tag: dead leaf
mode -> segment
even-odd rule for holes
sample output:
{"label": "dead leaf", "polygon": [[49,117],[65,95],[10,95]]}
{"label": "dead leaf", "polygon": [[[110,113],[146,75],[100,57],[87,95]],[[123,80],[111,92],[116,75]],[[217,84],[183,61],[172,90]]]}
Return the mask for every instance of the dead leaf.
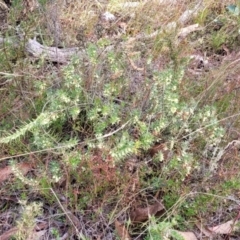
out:
{"label": "dead leaf", "polygon": [[166,160],[168,157],[170,151],[169,150],[165,143],[160,143],[162,144],[157,144],[151,148],[149,149],[149,153],[151,157],[153,157],[160,152],[162,152],[163,156],[163,160]]}
{"label": "dead leaf", "polygon": [[35,9],[39,7],[39,4],[37,0],[25,0],[23,1],[24,9],[24,14],[28,13],[29,11],[31,12],[35,10]]}
{"label": "dead leaf", "polygon": [[194,233],[190,232],[185,232],[175,231],[185,239],[183,240],[197,240],[197,239]]}
{"label": "dead leaf", "polygon": [[[11,174],[13,174],[12,168],[11,166],[7,166],[2,169],[0,169],[0,183],[6,180],[10,177]],[[20,163],[15,166],[25,175],[31,170],[32,170],[32,164],[24,162],[25,163]]]}
{"label": "dead leaf", "polygon": [[201,223],[197,222],[195,224],[201,232],[202,233],[206,236],[209,237],[213,237],[213,233],[204,227]]}
{"label": "dead leaf", "polygon": [[42,238],[46,232],[48,230],[42,230],[40,231],[36,231],[32,232],[28,238],[26,239],[29,240],[38,240],[42,239]]}
{"label": "dead leaf", "polygon": [[237,225],[238,221],[231,220],[227,222],[222,224],[218,225],[217,226],[208,228],[208,230],[216,234],[228,234],[233,231],[237,230],[237,227],[239,230],[239,226],[238,228]]}
{"label": "dead leaf", "polygon": [[14,227],[12,228],[1,235],[0,234],[0,239],[3,240],[9,240],[17,231],[18,230],[17,227]]}
{"label": "dead leaf", "polygon": [[8,166],[0,170],[0,182],[2,182],[6,180],[9,176],[11,173],[12,175],[12,170],[10,166]]}
{"label": "dead leaf", "polygon": [[60,240],[64,240],[69,239],[69,234],[67,232],[60,238],[58,239]]}
{"label": "dead leaf", "polygon": [[165,209],[165,208],[162,203],[158,201],[158,202],[145,208],[135,208],[135,209],[131,211],[130,216],[132,222],[143,222],[147,220],[151,214],[152,216],[157,214],[159,212]]}
{"label": "dead leaf", "polygon": [[115,223],[115,228],[117,233],[121,240],[131,240],[131,236],[130,238],[128,231],[124,225],[125,224],[123,224],[116,220]]}

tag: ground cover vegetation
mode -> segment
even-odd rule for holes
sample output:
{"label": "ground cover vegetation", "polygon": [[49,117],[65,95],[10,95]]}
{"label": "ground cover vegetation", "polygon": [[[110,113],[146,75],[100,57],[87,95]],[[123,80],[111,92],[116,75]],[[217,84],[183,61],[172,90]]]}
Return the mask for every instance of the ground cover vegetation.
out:
{"label": "ground cover vegetation", "polygon": [[239,123],[240,107],[239,91],[240,83],[240,22],[238,2],[224,0],[219,2],[211,0],[197,1],[173,1],[156,0],[131,2],[120,0],[98,1],[52,1],[15,0],[0,2],[0,149],[0,239],[144,239],[148,240],[163,239],[239,239],[240,167],[239,155],[240,137]]}

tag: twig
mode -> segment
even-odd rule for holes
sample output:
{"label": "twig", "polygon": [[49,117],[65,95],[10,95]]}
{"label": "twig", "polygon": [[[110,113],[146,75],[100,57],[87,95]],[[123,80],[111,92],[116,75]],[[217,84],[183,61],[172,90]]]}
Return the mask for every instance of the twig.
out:
{"label": "twig", "polygon": [[0,1],[0,6],[2,6],[4,10],[8,10],[10,8],[1,0]]}

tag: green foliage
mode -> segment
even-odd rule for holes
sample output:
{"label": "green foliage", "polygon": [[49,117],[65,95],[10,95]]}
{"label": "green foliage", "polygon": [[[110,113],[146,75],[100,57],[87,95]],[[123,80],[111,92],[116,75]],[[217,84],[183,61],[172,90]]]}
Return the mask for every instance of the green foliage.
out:
{"label": "green foliage", "polygon": [[60,234],[58,229],[56,228],[51,228],[51,230],[50,230],[52,235],[53,235],[54,238],[59,239],[60,239]]}
{"label": "green foliage", "polygon": [[[28,186],[39,187],[40,194],[50,202],[54,201],[49,188],[66,184],[66,196],[69,200],[69,204],[80,210],[87,208],[96,199],[104,196],[104,201],[110,197],[104,192],[111,191],[111,187],[118,188],[115,193],[121,194],[125,183],[121,173],[126,174],[124,163],[133,156],[138,160],[136,174],[139,178],[139,187],[154,192],[160,191],[164,194],[162,198],[167,209],[174,207],[183,190],[187,192],[190,189],[184,188],[186,181],[190,175],[201,169],[202,154],[209,155],[209,146],[215,145],[220,146],[225,131],[219,123],[219,103],[212,105],[206,103],[202,104],[195,96],[203,91],[204,87],[200,83],[191,97],[185,98],[181,92],[186,66],[186,59],[179,59],[179,50],[172,41],[171,36],[167,36],[166,39],[156,39],[153,48],[158,54],[164,47],[168,48],[170,61],[164,68],[158,69],[154,61],[157,56],[146,50],[148,46],[142,41],[139,45],[145,49],[144,57],[139,53],[134,57],[144,65],[144,74],[139,74],[137,70],[130,66],[128,49],[123,48],[121,43],[106,38],[102,38],[94,43],[87,43],[84,49],[84,57],[80,60],[77,55],[67,65],[59,67],[58,74],[53,73],[42,80],[34,79],[30,89],[34,94],[28,120],[23,123],[19,121],[8,123],[7,119],[1,131],[0,143],[3,148],[7,149],[9,154],[16,155],[26,150],[19,147],[25,144],[28,151],[40,152],[39,162],[46,164],[49,170],[38,169],[40,176],[34,181],[20,172],[13,166],[15,176],[20,180],[18,184],[22,190],[24,184]],[[158,222],[152,217],[149,223],[147,240],[172,238],[179,240],[184,239],[173,228],[183,223],[185,217],[192,217],[205,211],[207,206],[216,205],[211,197],[203,195],[184,202],[179,208],[182,218],[170,220],[162,219]],[[12,70],[13,66],[12,62],[4,63],[9,59],[21,58],[22,45],[16,53],[7,42],[5,47],[6,51],[0,53],[0,65],[5,71]],[[210,46],[216,50],[221,49],[222,44],[229,39],[226,29],[227,23],[223,30],[212,34],[208,39]],[[21,23],[21,27],[27,32],[27,36],[33,36],[32,26],[38,22],[33,16],[26,21]],[[149,157],[149,152],[155,144],[164,143],[167,148]],[[239,188],[239,182],[233,179],[225,182],[223,188]],[[17,98],[12,92],[17,82],[15,77],[6,75],[5,79],[13,83],[8,94],[13,94],[13,98]],[[204,10],[196,21],[204,24],[207,20],[208,10]],[[209,166],[203,174],[211,174],[212,165],[216,163],[213,155],[208,161]],[[45,61],[43,56],[38,62],[32,64],[37,69],[44,68]],[[224,112],[228,107],[230,103],[220,103]],[[53,229],[52,235],[57,238],[60,234]],[[131,75],[134,71],[138,77],[136,82]],[[1,109],[4,114],[10,105],[6,105]],[[45,7],[47,1],[43,0],[39,2]],[[66,175],[66,183],[59,180]],[[22,82],[27,81],[29,77],[25,77]],[[47,156],[47,165],[45,161],[45,152]],[[166,158],[164,150],[169,153]],[[119,178],[116,182],[112,176]],[[15,3],[16,10],[20,11]],[[14,127],[15,131],[11,132]]]}
{"label": "green foliage", "polygon": [[233,189],[235,190],[239,189],[240,185],[240,181],[239,178],[233,178],[231,179],[230,179],[226,181],[222,184],[222,187],[226,193],[233,190]]}
{"label": "green foliage", "polygon": [[62,174],[61,169],[59,163],[57,161],[53,161],[53,159],[50,163],[50,170],[52,177],[50,178],[52,178],[54,182],[59,182],[60,178],[61,180]]}
{"label": "green foliage", "polygon": [[179,184],[180,183],[176,184],[175,185],[173,180],[169,180],[168,183],[171,182],[171,186],[170,184],[165,188],[168,189],[173,189],[172,192],[166,193],[163,198],[164,199],[164,203],[167,209],[169,209],[176,203],[179,198],[179,195],[174,188],[180,188]]}
{"label": "green foliage", "polygon": [[184,238],[175,230],[173,228],[177,223],[175,219],[171,219],[173,220],[170,222],[165,221],[157,223],[155,219],[151,217],[151,221],[148,228],[148,236],[144,239],[147,240],[158,240],[171,239],[180,240],[184,240]]}
{"label": "green foliage", "polygon": [[[98,53],[101,49],[101,45],[99,46],[91,43],[87,46],[86,57],[92,72],[85,75],[82,70],[84,66],[77,58],[63,68],[62,77],[58,87],[50,87],[44,82],[39,82],[34,86],[39,92],[40,99],[46,104],[37,103],[44,108],[39,110],[36,118],[19,128],[16,132],[0,138],[0,143],[7,144],[24,136],[29,131],[32,135],[32,146],[37,149],[56,149],[57,152],[64,153],[63,158],[72,169],[76,169],[80,162],[71,152],[67,152],[62,149],[70,149],[77,145],[79,133],[88,137],[88,148],[106,149],[117,163],[131,155],[139,155],[151,148],[153,144],[163,137],[168,143],[168,149],[173,153],[171,159],[162,168],[162,176],[177,173],[179,181],[183,181],[199,164],[191,150],[191,145],[200,138],[205,137],[205,144],[218,143],[223,135],[223,130],[218,124],[215,107],[209,106],[198,108],[195,101],[185,101],[181,99],[179,89],[184,73],[184,65],[173,65],[160,72],[152,69],[152,79],[145,78],[139,87],[141,95],[137,93],[131,94],[131,81],[127,74],[127,56],[113,49],[108,51],[102,59],[98,59]],[[73,134],[63,136],[64,127],[68,125],[71,130],[77,121],[80,128]],[[88,126],[89,132],[80,126],[84,124]],[[111,81],[111,76],[117,75],[117,79]],[[143,102],[142,96],[148,96]],[[86,113],[84,121],[81,115]],[[161,156],[159,161],[165,161]],[[175,154],[174,148],[179,149]],[[107,70],[103,70],[102,63]],[[52,166],[52,170],[57,168]],[[79,155],[78,159],[83,158]]]}
{"label": "green foliage", "polygon": [[222,44],[226,42],[227,35],[226,37],[225,33],[221,32],[215,32],[217,33],[213,33],[212,36],[211,42],[212,46],[215,50],[219,50],[219,49],[222,45]]}
{"label": "green foliage", "polygon": [[42,208],[42,203],[34,202],[27,204],[27,201],[20,201],[20,203],[22,206],[22,213],[21,220],[20,218],[17,222],[17,232],[15,235],[16,239],[21,240],[26,239],[32,235],[33,234],[33,230],[35,226],[35,217],[41,214]]}

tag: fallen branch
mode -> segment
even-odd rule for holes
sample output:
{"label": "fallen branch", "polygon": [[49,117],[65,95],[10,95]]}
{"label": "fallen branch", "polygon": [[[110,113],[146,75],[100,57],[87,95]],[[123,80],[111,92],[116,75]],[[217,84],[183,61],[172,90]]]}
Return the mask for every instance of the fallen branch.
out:
{"label": "fallen branch", "polygon": [[29,39],[25,46],[26,51],[31,55],[36,58],[40,58],[40,57],[44,56],[44,58],[50,61],[55,62],[61,63],[65,63],[69,62],[74,55],[76,55],[80,57],[83,57],[84,51],[80,51],[78,47],[62,49],[55,47],[50,47],[44,46],[39,43],[35,40]]}
{"label": "fallen branch", "polygon": [[186,27],[180,29],[179,34],[178,32],[178,37],[179,39],[183,39],[187,37],[187,34],[188,36],[191,32],[200,31],[198,30],[203,30],[203,27],[200,27],[199,24],[192,24],[194,25],[190,25]]}
{"label": "fallen branch", "polygon": [[0,1],[0,8],[2,8],[4,10],[8,10],[9,9],[5,2],[4,2],[1,0]]}
{"label": "fallen branch", "polygon": [[[25,45],[25,49],[28,54],[38,59],[42,57],[52,62],[65,63],[69,62],[74,55],[82,59],[85,54],[85,50],[81,50],[77,47],[61,49],[56,47],[51,47],[45,46],[41,44],[34,39],[29,39]],[[178,26],[182,26],[197,13],[201,8],[202,4],[202,0],[200,0],[192,10],[186,10],[179,18],[176,22],[171,22],[161,29],[156,31],[149,35],[140,35],[133,39],[137,40],[146,39],[150,39],[155,37],[164,31],[170,31]],[[194,24],[187,27],[182,27],[184,28],[179,29],[177,37],[178,37],[178,41],[186,37],[190,33],[195,31],[203,29],[199,27],[198,24]],[[16,38],[0,38],[0,46],[5,44],[5,43],[13,45],[15,47],[19,46],[21,40],[17,40]],[[108,48],[105,50],[107,51],[110,49]],[[125,48],[128,44],[127,42]]]}
{"label": "fallen branch", "polygon": [[[38,59],[42,57],[52,62],[65,63],[69,62],[74,55],[79,56],[77,57],[83,58],[83,56],[85,52],[76,47],[70,48],[61,49],[56,47],[51,47],[45,46],[33,39],[30,39],[26,42],[25,47],[26,53]],[[18,47],[20,44],[20,40],[17,40],[13,38],[1,38],[0,36],[0,46],[2,46],[5,44],[9,44],[13,46],[14,47]]]}
{"label": "fallen branch", "polygon": [[[189,10],[189,9],[184,12],[178,19],[179,20],[168,23],[165,27],[163,27],[159,30],[157,30],[154,32],[148,35],[140,35],[135,39],[151,39],[164,32],[168,32],[175,29],[179,26],[183,26],[192,18],[197,15],[199,11],[203,8],[203,2],[204,1],[200,0],[193,9]],[[179,32],[180,36],[183,35],[186,37],[186,35],[193,31],[197,30],[201,30],[201,29],[198,24],[196,24],[180,29]],[[190,28],[191,30],[187,29]],[[185,31],[184,33],[182,32]]]}

